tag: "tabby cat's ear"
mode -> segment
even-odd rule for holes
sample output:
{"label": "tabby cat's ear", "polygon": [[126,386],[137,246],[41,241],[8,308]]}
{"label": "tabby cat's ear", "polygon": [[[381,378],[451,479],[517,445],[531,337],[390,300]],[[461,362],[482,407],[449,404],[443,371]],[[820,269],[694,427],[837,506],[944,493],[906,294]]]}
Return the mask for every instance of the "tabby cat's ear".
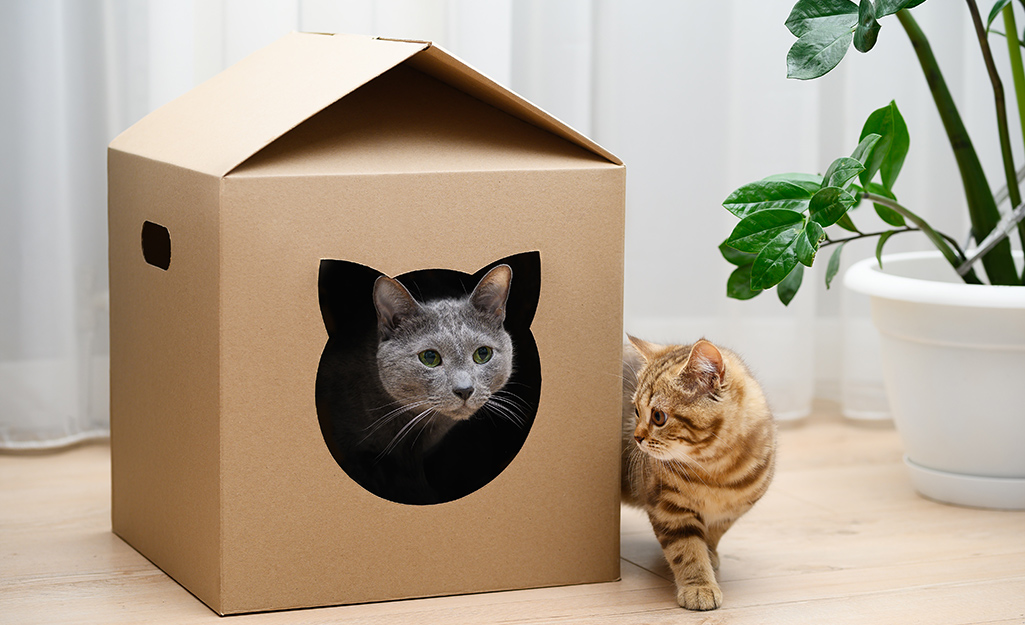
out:
{"label": "tabby cat's ear", "polygon": [[716,391],[725,382],[725,364],[721,352],[709,341],[701,339],[692,346],[691,352],[682,374],[696,380],[710,391]]}
{"label": "tabby cat's ear", "polygon": [[380,332],[385,339],[391,338],[400,324],[406,319],[416,314],[420,307],[406,288],[396,280],[382,275],[375,280],[373,298],[378,317]]}
{"label": "tabby cat's ear", "polygon": [[646,362],[650,362],[658,353],[664,351],[665,347],[660,345],[643,340],[628,334],[627,336],[630,342]]}
{"label": "tabby cat's ear", "polygon": [[471,295],[470,300],[473,306],[489,315],[496,317],[500,323],[504,321],[506,312],[506,305],[511,288],[512,270],[509,265],[503,264],[492,268],[480,281]]}

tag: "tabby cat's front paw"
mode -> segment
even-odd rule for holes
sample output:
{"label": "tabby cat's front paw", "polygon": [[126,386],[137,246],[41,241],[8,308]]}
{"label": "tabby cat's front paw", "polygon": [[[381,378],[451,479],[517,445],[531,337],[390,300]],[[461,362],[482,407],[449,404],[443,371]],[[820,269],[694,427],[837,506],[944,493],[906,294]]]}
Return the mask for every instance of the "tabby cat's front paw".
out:
{"label": "tabby cat's front paw", "polygon": [[703,611],[716,609],[720,607],[722,603],[722,595],[721,591],[717,585],[704,585],[700,586],[688,586],[678,589],[677,597],[678,603],[681,607],[691,610]]}

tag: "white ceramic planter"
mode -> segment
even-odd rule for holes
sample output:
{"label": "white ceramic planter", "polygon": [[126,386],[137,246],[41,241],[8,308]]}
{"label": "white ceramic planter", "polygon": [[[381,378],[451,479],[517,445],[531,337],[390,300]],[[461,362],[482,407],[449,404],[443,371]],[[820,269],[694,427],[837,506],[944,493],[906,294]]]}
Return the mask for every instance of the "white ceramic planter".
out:
{"label": "white ceramic planter", "polygon": [[883,374],[894,421],[905,446],[906,459],[915,489],[928,498],[950,503],[990,508],[1025,509],[1025,287],[1007,287],[964,284],[937,251],[883,256],[883,271],[873,257],[853,265],[845,275],[845,286],[870,296],[873,321],[880,333]]}

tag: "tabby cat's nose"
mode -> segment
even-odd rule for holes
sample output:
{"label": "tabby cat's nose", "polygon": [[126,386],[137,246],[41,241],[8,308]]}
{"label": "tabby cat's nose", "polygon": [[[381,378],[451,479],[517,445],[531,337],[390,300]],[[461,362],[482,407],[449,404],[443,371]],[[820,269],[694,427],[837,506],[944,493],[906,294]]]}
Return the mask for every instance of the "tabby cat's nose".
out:
{"label": "tabby cat's nose", "polygon": [[464,387],[462,388],[454,388],[453,392],[464,401],[468,400],[475,390],[471,387]]}
{"label": "tabby cat's nose", "polygon": [[634,437],[635,441],[639,444],[644,442],[645,438],[644,436],[639,435],[635,435]]}

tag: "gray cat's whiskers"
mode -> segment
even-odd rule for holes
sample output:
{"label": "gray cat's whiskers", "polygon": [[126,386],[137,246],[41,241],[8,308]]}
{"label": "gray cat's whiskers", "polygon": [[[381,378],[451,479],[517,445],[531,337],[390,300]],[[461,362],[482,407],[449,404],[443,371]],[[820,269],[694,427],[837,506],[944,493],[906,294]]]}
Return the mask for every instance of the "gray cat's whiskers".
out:
{"label": "gray cat's whiskers", "polygon": [[430,418],[436,414],[436,408],[432,407],[428,408],[409,420],[392,439],[382,452],[378,455],[378,460],[391,453],[412,430],[418,424],[427,420],[420,432],[429,425]]}
{"label": "gray cat's whiskers", "polygon": [[428,415],[424,420],[425,422],[423,426],[419,430],[411,443],[415,446],[424,432],[432,426],[435,419],[440,414],[435,410]]}
{"label": "gray cat's whiskers", "polygon": [[[395,420],[410,411],[429,404],[430,400],[422,400],[411,404],[401,405],[379,418],[362,430],[368,433],[360,440],[359,444],[363,444],[368,440],[382,428],[390,422]],[[388,405],[399,403],[400,402],[392,402]]]}
{"label": "gray cat's whiskers", "polygon": [[505,418],[518,427],[524,427],[526,423],[525,414],[525,410],[527,406],[526,402],[518,396],[503,389],[491,396],[490,401],[482,408],[489,409],[500,417]]}

